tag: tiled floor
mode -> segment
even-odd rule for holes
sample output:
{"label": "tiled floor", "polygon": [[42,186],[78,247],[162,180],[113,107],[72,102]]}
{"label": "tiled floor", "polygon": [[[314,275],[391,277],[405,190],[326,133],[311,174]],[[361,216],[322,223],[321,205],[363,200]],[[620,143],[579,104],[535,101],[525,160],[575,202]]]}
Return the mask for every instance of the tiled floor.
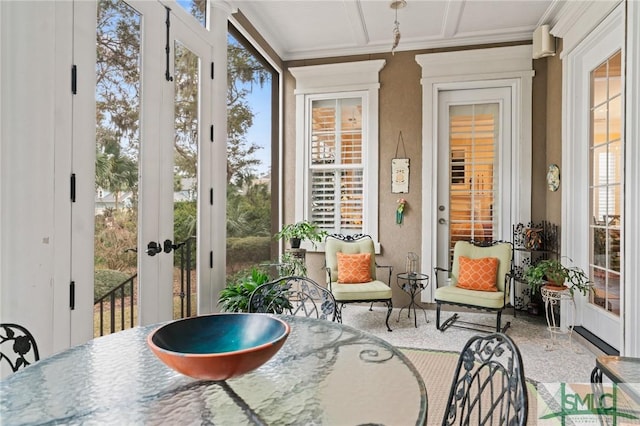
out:
{"label": "tiled floor", "polygon": [[[578,336],[573,336],[571,343],[566,335],[560,336],[553,345],[543,317],[531,317],[523,313],[515,317],[510,313],[503,313],[503,323],[510,321],[512,326],[506,332],[518,346],[523,358],[526,378],[545,383],[589,383],[590,374],[595,365],[595,354],[583,344]],[[390,325],[393,331],[388,333],[385,324],[386,308],[380,305],[373,308],[373,312],[368,311],[369,305],[345,305],[343,312],[343,323],[370,332],[396,346],[430,349],[460,351],[469,338],[477,332],[453,327],[441,332],[435,328],[435,310],[431,309],[426,310],[429,323],[425,322],[424,314],[418,309],[418,327],[415,329],[413,314],[408,319],[406,308],[399,317],[400,309],[394,309],[390,319]],[[461,318],[469,321],[495,324],[495,316],[481,313],[462,313]],[[443,318],[447,318],[449,313],[443,311]]]}

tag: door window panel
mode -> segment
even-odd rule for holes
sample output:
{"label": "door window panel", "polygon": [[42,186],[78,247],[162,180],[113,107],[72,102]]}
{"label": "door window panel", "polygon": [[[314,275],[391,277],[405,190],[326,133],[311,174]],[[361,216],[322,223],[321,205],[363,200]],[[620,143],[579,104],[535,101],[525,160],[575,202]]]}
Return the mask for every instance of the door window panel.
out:
{"label": "door window panel", "polygon": [[594,291],[590,295],[590,302],[616,315],[620,315],[621,265],[623,243],[621,231],[623,198],[622,181],[623,164],[622,118],[621,79],[621,53],[619,51],[591,72],[591,134],[590,147],[591,161],[590,176],[592,221],[590,226],[591,238],[590,274],[594,285]]}
{"label": "door window panel", "polygon": [[490,241],[494,239],[495,219],[495,189],[497,184],[495,180],[496,155],[499,125],[498,124],[499,104],[459,105],[450,106],[449,139],[450,154],[449,173],[450,180],[449,219],[449,245],[451,252],[457,240]]}
{"label": "door window panel", "polygon": [[180,42],[175,40],[174,57],[174,82],[175,86],[174,115],[174,197],[174,229],[173,242],[177,247],[174,256],[173,292],[174,296],[174,319],[195,315],[197,303],[196,244],[197,203],[199,126],[200,70],[200,58]]}
{"label": "door window panel", "polygon": [[196,18],[199,23],[204,27],[208,26],[206,20],[207,15],[206,11],[208,0],[177,0],[178,4],[189,13]]}
{"label": "door window panel", "polygon": [[140,134],[139,129],[140,105],[140,64],[141,15],[121,0],[103,0],[98,3],[96,46],[96,177],[94,248],[95,287],[94,296],[96,311],[94,321],[94,335],[98,336],[134,326],[137,322],[137,271],[138,175]]}

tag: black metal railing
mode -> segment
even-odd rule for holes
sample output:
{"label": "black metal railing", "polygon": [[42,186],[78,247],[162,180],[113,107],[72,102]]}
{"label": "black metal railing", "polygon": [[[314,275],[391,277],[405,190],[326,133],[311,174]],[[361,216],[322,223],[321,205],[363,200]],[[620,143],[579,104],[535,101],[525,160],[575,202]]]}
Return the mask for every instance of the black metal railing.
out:
{"label": "black metal railing", "polygon": [[[94,310],[96,325],[95,334],[100,336],[133,327],[136,320],[138,292],[137,283],[137,273],[125,280],[102,297],[94,301]],[[179,318],[191,317],[197,310],[192,308],[193,301],[192,292],[194,285],[192,278],[192,273],[195,269],[195,247],[196,237],[192,236],[185,241],[175,245],[175,263],[179,264],[180,270],[179,282],[180,286],[178,296],[180,300]]]}
{"label": "black metal railing", "polygon": [[196,237],[192,236],[185,241],[177,245],[176,252],[179,251],[180,267],[180,291],[179,295],[180,299],[180,318],[192,317],[192,272],[195,268],[194,261],[194,253],[195,255],[194,245],[196,241]]}
{"label": "black metal railing", "polygon": [[[98,329],[100,337],[105,334],[105,311],[107,311],[109,321],[107,325],[110,333],[133,327],[135,321],[134,316],[137,304],[137,273],[136,273],[94,302],[94,314],[98,315]],[[117,322],[119,322],[120,327],[116,329]]]}

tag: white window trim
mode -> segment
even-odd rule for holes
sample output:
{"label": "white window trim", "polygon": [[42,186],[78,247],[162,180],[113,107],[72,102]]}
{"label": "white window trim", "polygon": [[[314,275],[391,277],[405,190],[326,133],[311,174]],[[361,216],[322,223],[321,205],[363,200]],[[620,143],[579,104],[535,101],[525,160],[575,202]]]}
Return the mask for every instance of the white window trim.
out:
{"label": "white window trim", "polygon": [[[295,200],[295,221],[300,221],[309,217],[307,198],[306,194],[308,186],[308,149],[307,114],[311,98],[316,99],[324,95],[335,98],[348,97],[352,95],[362,96],[363,104],[363,129],[363,139],[366,144],[363,150],[364,157],[363,190],[367,195],[363,209],[363,233],[370,235],[376,243],[376,251],[379,251],[378,234],[378,194],[379,134],[378,130],[379,116],[379,72],[385,66],[386,60],[374,60],[354,62],[289,68],[289,70],[296,80],[296,154],[296,175]],[[310,244],[303,247],[310,251],[324,251],[324,244],[318,244],[315,248]]]}

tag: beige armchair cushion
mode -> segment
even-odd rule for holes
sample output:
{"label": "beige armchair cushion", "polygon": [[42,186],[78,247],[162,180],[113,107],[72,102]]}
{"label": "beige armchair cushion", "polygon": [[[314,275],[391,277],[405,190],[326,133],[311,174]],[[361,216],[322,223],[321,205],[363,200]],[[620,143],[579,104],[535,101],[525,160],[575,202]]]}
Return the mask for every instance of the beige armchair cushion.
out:
{"label": "beige armchair cushion", "polygon": [[331,290],[336,301],[365,300],[377,300],[391,298],[392,296],[392,292],[391,288],[381,281],[376,280],[367,283],[357,284],[341,284],[337,282],[333,282],[331,285]]}
{"label": "beige armchair cushion", "polygon": [[[449,285],[437,288],[434,294],[435,299],[439,301],[478,306],[482,307],[498,309],[504,307],[504,301],[509,299],[508,292],[510,288],[505,288],[506,277],[510,270],[512,253],[511,245],[507,243],[501,243],[488,247],[478,247],[466,241],[458,241],[454,247],[453,262],[451,274],[451,279]],[[498,291],[494,292],[472,290],[461,288],[456,286],[459,275],[460,267],[458,260],[460,256],[464,256],[473,259],[489,257],[497,258],[499,260],[496,278],[496,287]]]}

